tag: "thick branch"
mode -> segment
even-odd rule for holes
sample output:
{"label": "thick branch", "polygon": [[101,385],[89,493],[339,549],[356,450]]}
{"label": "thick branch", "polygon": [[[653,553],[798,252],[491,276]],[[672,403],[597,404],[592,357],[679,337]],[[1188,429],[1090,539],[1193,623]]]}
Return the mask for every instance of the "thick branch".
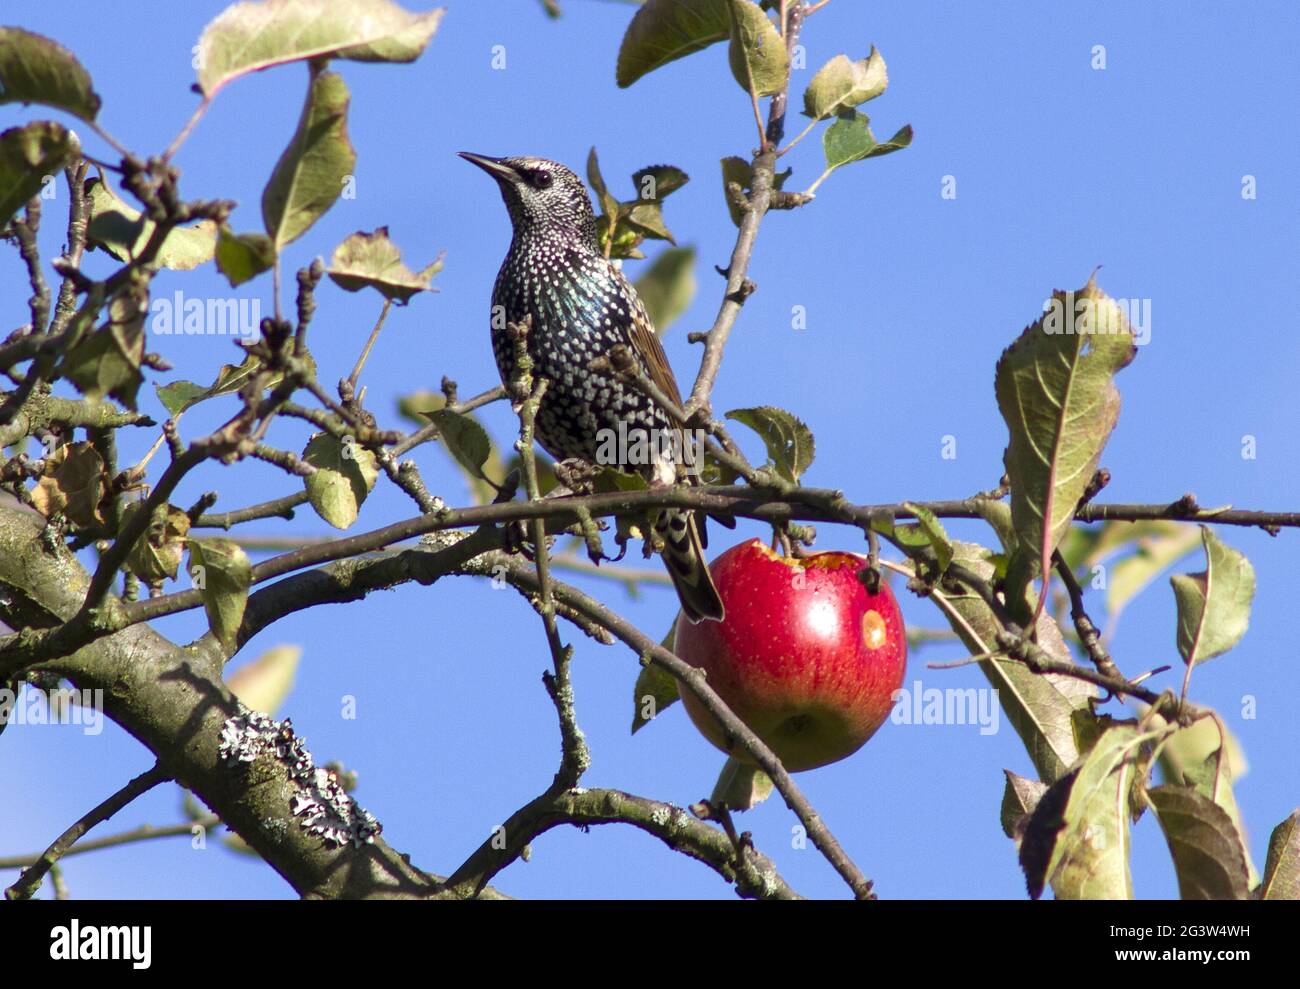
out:
{"label": "thick branch", "polygon": [[[834,489],[799,488],[776,494],[749,487],[692,488],[675,487],[547,499],[539,503],[520,501],[453,509],[416,517],[368,532],[312,545],[264,561],[253,568],[254,583],[316,565],[376,551],[411,538],[443,530],[542,518],[548,520],[548,531],[558,531],[581,522],[583,510],[593,517],[637,513],[661,506],[700,509],[712,514],[745,517],[776,524],[798,521],[844,523],[864,530],[881,517],[916,518],[910,504],[918,504],[940,518],[981,518],[977,498],[904,504],[853,505]],[[83,622],[75,629],[32,630],[0,637],[0,675],[9,675],[35,663],[64,653],[123,626],[200,606],[199,592],[188,590],[122,606],[111,624]],[[1168,505],[1117,505],[1091,504],[1081,507],[1075,517],[1080,521],[1166,519],[1261,527],[1300,527],[1300,513],[1224,509],[1207,511],[1181,501]]]}
{"label": "thick branch", "polygon": [[[257,786],[249,786],[245,774],[226,764],[217,753],[224,724],[243,709],[221,679],[220,651],[204,642],[182,649],[142,624],[109,636],[48,666],[82,690],[100,690],[104,712],[156,755],[162,771],[193,791],[302,895],[326,898],[361,897],[424,897],[432,894],[434,879],[416,869],[378,837],[372,845],[328,847],[293,814],[293,802],[300,790],[290,777],[288,767],[274,759],[260,758],[255,765]],[[7,590],[0,608],[0,618],[17,624],[42,614],[61,621],[76,612],[84,598],[89,577],[69,552],[43,550],[39,538],[41,522],[28,511],[0,504],[0,584]]]}

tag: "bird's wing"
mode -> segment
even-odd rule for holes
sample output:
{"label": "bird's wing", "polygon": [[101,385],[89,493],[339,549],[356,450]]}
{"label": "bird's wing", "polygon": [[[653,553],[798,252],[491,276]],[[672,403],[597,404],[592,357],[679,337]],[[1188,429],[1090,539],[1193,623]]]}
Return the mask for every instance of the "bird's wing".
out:
{"label": "bird's wing", "polygon": [[[632,346],[645,364],[651,380],[681,409],[683,404],[679,388],[665,352],[643,303],[629,282],[625,296],[633,300],[630,334]],[[698,473],[679,471],[679,478],[683,476],[688,486],[702,483]],[[704,527],[703,515],[700,515],[699,526],[702,543],[707,548],[707,534]],[[618,278],[626,280],[621,271],[611,266],[612,271]]]}
{"label": "bird's wing", "polygon": [[[632,286],[628,283],[626,296],[633,300],[630,335],[633,348],[645,364],[650,378],[680,409],[683,403],[679,389],[667,357],[650,318],[642,302]],[[626,281],[625,276],[615,268],[615,273]]]}

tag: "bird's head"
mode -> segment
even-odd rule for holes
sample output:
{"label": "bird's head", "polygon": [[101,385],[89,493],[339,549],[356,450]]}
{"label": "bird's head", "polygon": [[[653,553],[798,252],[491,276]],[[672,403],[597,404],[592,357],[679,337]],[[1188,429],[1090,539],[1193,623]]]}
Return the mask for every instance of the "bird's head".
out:
{"label": "bird's head", "polygon": [[516,157],[496,158],[461,151],[460,157],[480,167],[496,180],[509,212],[516,233],[528,231],[566,233],[593,240],[595,236],[595,219],[587,191],[578,176],[568,168],[556,162],[536,157]]}

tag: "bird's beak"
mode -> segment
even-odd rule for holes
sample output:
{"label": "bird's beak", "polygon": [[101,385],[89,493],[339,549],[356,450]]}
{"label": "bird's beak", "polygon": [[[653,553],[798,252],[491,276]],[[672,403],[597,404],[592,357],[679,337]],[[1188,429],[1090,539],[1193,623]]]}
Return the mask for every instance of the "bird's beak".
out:
{"label": "bird's beak", "polygon": [[465,160],[481,168],[498,181],[501,182],[518,183],[522,178],[516,170],[501,159],[468,152],[459,152],[458,155]]}

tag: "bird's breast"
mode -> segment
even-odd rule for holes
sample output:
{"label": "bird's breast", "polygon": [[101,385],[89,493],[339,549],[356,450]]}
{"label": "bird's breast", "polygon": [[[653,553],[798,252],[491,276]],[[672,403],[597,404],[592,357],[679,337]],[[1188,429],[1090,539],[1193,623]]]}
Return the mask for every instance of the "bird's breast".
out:
{"label": "bird's breast", "polygon": [[632,289],[618,270],[599,254],[570,247],[516,244],[503,264],[494,289],[492,336],[495,357],[503,382],[509,383],[515,375],[514,347],[505,326],[532,317],[527,344],[535,375],[548,380],[547,390],[537,420],[537,438],[553,457],[595,459],[601,431],[624,425],[668,428],[668,419],[641,391],[612,373],[592,370],[590,364],[618,344],[632,345],[631,326],[639,304]]}

